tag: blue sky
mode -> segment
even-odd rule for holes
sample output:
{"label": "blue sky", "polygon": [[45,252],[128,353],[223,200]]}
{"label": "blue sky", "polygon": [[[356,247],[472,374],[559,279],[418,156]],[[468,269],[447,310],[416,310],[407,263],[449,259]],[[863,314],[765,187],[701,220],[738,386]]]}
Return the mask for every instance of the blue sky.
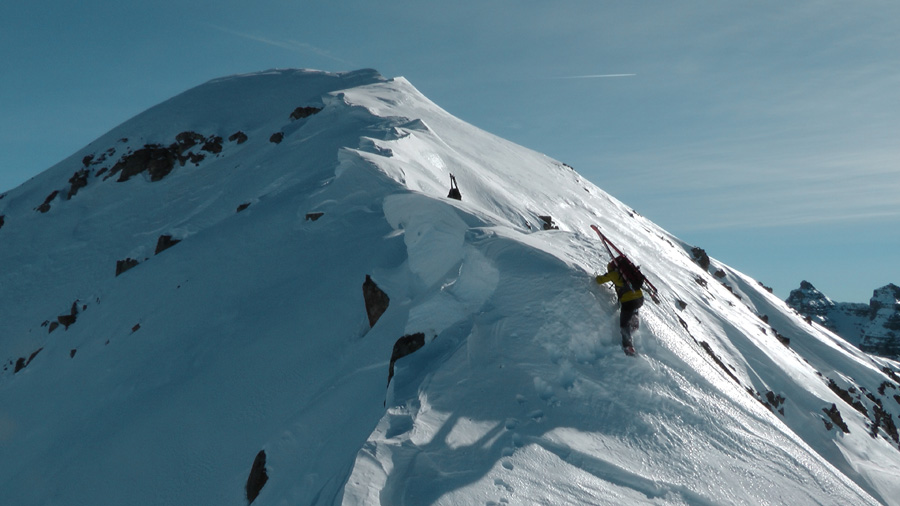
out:
{"label": "blue sky", "polygon": [[709,254],[771,286],[782,298],[804,278],[838,301],[867,301],[875,287],[900,280],[900,5],[893,1],[572,1],[463,0],[452,2],[169,1],[144,2],[35,0],[3,3],[0,12],[0,191],[9,190],[59,161],[132,116],[184,90],[220,76],[279,67],[300,67],[334,71],[373,67],[388,77],[405,76],[429,98],[465,121],[560,160],[684,240],[705,248]]}

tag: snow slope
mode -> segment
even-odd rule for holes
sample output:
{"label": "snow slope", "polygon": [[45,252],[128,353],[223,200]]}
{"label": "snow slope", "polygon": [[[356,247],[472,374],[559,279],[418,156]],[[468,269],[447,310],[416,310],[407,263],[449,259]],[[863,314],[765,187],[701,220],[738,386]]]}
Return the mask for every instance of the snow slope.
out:
{"label": "snow slope", "polygon": [[[900,452],[892,428],[900,411],[900,364],[863,353],[822,328],[809,325],[761,285],[714,259],[707,270],[697,265],[688,246],[555,160],[491,135],[447,114],[402,78],[386,79],[371,70],[335,74],[295,70],[277,70],[214,80],[150,109],[0,199],[0,322],[0,359],[0,492],[8,504],[247,504],[245,485],[256,453],[265,450],[268,480],[253,504],[900,504]],[[649,274],[663,301],[644,305],[636,359],[624,356],[619,346],[615,294],[590,279],[607,261],[589,226],[595,222]],[[158,179],[152,170],[121,179],[116,163],[154,143],[196,155]],[[368,274],[390,298],[389,308],[370,329],[361,287]],[[396,361],[393,379],[386,381],[396,340],[419,333],[425,346]],[[446,199],[451,172],[459,182],[463,200]],[[192,147],[177,144],[181,132],[195,132],[204,139]],[[156,254],[160,235],[181,241]],[[116,276],[116,263],[127,258],[139,263]],[[541,216],[551,216],[558,229],[543,230]],[[296,107],[314,108],[291,118]]]}

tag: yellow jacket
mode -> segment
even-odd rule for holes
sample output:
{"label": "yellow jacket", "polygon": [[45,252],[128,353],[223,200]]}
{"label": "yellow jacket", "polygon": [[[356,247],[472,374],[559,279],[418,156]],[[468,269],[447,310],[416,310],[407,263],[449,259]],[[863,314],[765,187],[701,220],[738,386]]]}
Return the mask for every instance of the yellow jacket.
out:
{"label": "yellow jacket", "polygon": [[603,275],[598,275],[595,279],[598,284],[603,284],[607,282],[612,282],[614,285],[620,302],[626,302],[644,297],[641,289],[633,290],[628,290],[619,272],[615,270],[612,270]]}

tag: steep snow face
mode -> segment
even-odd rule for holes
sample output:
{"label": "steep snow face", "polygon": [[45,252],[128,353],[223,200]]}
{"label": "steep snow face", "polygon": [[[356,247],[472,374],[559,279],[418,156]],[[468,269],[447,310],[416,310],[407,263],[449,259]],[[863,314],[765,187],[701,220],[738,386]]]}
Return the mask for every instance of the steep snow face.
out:
{"label": "steep snow face", "polygon": [[[899,364],[864,354],[824,329],[808,324],[762,286],[718,261],[700,268],[687,246],[557,161],[479,130],[446,113],[402,78],[386,79],[369,70],[343,74],[282,70],[214,80],[147,111],[0,199],[1,320],[0,451],[0,489],[11,504],[246,504],[245,482],[258,451],[265,450],[268,480],[253,504],[900,504],[900,454],[895,424],[900,398]],[[620,352],[616,295],[591,279],[608,261],[589,226],[595,222],[640,265],[660,291],[661,304],[645,303],[635,359]],[[368,275],[389,298],[388,310],[370,327],[361,288]],[[446,199],[451,172],[458,181],[463,200]],[[397,341],[421,343],[399,355]],[[544,230],[547,216],[557,228]]]}

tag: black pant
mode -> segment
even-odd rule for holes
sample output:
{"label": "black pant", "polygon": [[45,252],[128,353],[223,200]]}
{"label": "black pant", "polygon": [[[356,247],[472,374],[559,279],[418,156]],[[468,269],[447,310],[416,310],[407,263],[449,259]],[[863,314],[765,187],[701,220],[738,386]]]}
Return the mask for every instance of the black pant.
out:
{"label": "black pant", "polygon": [[[638,309],[643,305],[644,299],[642,298],[636,299],[621,303],[620,318],[620,325],[623,342],[623,346],[632,346],[631,337],[632,330],[636,329],[638,321],[637,316]],[[634,323],[632,325],[632,319],[634,319]]]}

